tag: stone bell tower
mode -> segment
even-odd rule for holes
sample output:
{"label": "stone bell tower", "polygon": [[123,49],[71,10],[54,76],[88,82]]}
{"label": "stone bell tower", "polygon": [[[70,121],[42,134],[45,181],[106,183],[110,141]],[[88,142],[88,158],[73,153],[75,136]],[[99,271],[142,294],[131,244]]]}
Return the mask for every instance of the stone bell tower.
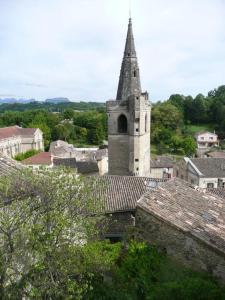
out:
{"label": "stone bell tower", "polygon": [[121,68],[118,88],[116,100],[111,101],[107,101],[108,126],[109,174],[114,175],[149,176],[150,174],[150,126],[151,108],[147,92],[142,93],[141,88],[139,69],[135,48],[131,19],[129,19],[128,29],[123,59]]}

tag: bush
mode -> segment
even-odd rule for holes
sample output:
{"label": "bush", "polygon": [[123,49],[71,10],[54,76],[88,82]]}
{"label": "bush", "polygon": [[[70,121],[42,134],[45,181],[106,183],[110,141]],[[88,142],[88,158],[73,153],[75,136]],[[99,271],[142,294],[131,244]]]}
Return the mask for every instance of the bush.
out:
{"label": "bush", "polygon": [[161,253],[158,252],[156,248],[151,247],[143,243],[131,241],[129,245],[122,247],[120,255],[116,262],[111,269],[110,275],[104,278],[96,274],[92,280],[93,288],[85,299],[93,300],[97,299],[106,300],[137,300],[141,299],[150,300],[221,300],[225,299],[224,287],[222,287],[212,278],[206,274],[191,271],[182,266],[177,264]]}
{"label": "bush", "polygon": [[28,152],[17,154],[14,158],[15,160],[20,161],[21,161],[28,158],[33,156],[41,152],[42,151],[33,149],[31,150],[26,151]]}

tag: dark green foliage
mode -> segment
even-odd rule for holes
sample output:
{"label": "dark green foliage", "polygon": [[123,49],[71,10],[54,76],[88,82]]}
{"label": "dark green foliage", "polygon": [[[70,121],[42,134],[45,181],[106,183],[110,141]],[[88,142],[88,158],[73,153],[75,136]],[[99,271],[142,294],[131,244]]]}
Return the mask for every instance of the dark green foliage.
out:
{"label": "dark green foliage", "polygon": [[95,275],[92,282],[94,284],[93,289],[88,295],[86,299],[93,300],[97,299],[102,300],[175,300],[221,300],[225,299],[225,289],[218,284],[208,275],[191,271],[177,264],[158,252],[155,248],[150,247],[143,243],[131,241],[128,247],[122,247],[119,258],[114,265],[110,272],[104,281],[101,276]]}
{"label": "dark green foliage", "polygon": [[188,130],[188,126],[192,125],[198,127],[210,127],[211,129],[216,131],[219,136],[220,140],[225,139],[225,86],[220,86],[219,88],[209,92],[207,96],[199,94],[194,98],[177,94],[171,95],[168,101],[162,102],[164,103],[159,102],[153,105],[152,114],[152,134],[151,141],[156,147],[158,154],[169,153],[191,156],[195,154],[195,148],[194,133]]}
{"label": "dark green foliage", "polygon": [[103,215],[98,213],[96,199],[93,198],[93,180],[79,177],[66,169],[62,170],[41,171],[33,173],[29,170],[14,174],[10,177],[0,177],[0,295],[3,300],[19,299],[94,300],[168,300],[172,299],[187,300],[223,300],[225,290],[208,275],[190,271],[170,260],[163,254],[158,252],[156,248],[148,246],[144,243],[131,240],[123,244],[119,243],[113,244],[99,239],[107,223]]}
{"label": "dark green foliage", "polygon": [[0,115],[0,125],[1,127],[18,125],[23,127],[40,128],[43,133],[45,145],[45,149],[48,151],[49,145],[52,141],[60,139],[76,145],[102,145],[103,140],[107,139],[107,117],[105,111],[97,111],[93,110],[85,112],[76,112],[71,109],[67,109],[61,113],[53,113],[42,109],[43,110],[28,110],[19,112],[17,111],[6,111]]}
{"label": "dark green foliage", "polygon": [[107,242],[102,242],[97,238],[104,228],[104,216],[97,211],[98,205],[92,195],[94,181],[86,179],[78,178],[75,173],[65,169],[61,170],[42,171],[33,173],[29,170],[24,171],[6,178],[0,177],[0,286],[0,298],[5,300],[12,299],[84,299],[83,295],[92,288],[91,281],[95,274],[103,275],[108,272],[118,258],[120,251],[120,244],[111,245]]}
{"label": "dark green foliage", "polygon": [[[0,105],[0,127],[18,125],[24,127],[38,127],[44,132],[45,146],[47,151],[52,140],[62,139],[77,146],[96,145],[101,145],[103,140],[107,139],[107,117],[104,104],[91,102],[87,103],[83,102],[77,103],[74,102],[57,104],[36,102],[28,104],[4,104]],[[187,129],[190,125],[203,128],[206,123],[206,128],[210,128],[218,133],[220,140],[225,139],[225,85],[209,92],[207,96],[199,94],[194,98],[177,94],[171,95],[168,101],[153,104],[152,110],[151,131],[151,142],[154,144],[158,154],[166,153],[191,156],[195,154],[195,143],[193,139],[194,133]]]}
{"label": "dark green foliage", "polygon": [[17,154],[14,158],[15,160],[20,161],[21,161],[37,154],[41,152],[38,150],[33,149],[31,150],[26,151],[28,152]]}
{"label": "dark green foliage", "polygon": [[0,107],[0,112],[9,111],[19,111],[34,110],[38,110],[43,109],[50,112],[62,112],[69,109],[70,110],[86,111],[100,109],[105,107],[105,103],[95,102],[77,102],[61,103],[57,104],[49,103],[45,103],[36,101],[31,103],[25,104],[18,103],[10,104],[1,104]]}

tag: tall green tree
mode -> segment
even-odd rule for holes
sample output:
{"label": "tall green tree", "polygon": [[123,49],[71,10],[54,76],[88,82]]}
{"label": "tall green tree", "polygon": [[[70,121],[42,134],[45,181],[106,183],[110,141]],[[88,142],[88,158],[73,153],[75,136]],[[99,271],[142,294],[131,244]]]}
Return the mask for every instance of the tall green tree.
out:
{"label": "tall green tree", "polygon": [[1,299],[81,299],[86,291],[90,288],[90,280],[95,272],[100,273],[107,271],[114,258],[117,258],[117,252],[112,252],[107,244],[98,242],[99,230],[99,224],[104,224],[104,219],[97,207],[101,205],[101,201],[96,202],[93,196],[93,181],[83,179],[75,174],[66,170],[43,171],[34,174],[30,171],[24,171],[9,177],[0,177],[0,289]]}

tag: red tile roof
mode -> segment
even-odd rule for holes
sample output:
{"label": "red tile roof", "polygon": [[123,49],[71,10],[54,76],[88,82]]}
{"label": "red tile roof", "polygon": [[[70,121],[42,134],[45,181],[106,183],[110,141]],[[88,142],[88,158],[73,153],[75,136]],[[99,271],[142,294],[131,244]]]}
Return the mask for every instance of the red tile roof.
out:
{"label": "red tile roof", "polygon": [[22,128],[18,126],[10,126],[12,127],[8,127],[0,128],[0,140],[3,139],[9,138],[13,136],[19,136],[30,135],[34,134],[37,129],[38,128]]}
{"label": "red tile roof", "polygon": [[22,161],[23,164],[28,165],[50,165],[52,163],[51,158],[51,153],[49,152],[41,152],[37,154]]}

